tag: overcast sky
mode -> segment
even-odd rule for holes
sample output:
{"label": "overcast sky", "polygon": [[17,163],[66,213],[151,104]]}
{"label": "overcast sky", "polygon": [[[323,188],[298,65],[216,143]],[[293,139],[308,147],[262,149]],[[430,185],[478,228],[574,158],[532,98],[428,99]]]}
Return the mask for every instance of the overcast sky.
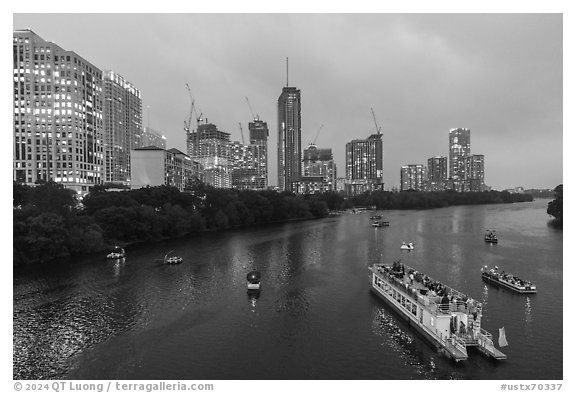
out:
{"label": "overcast sky", "polygon": [[345,176],[344,154],[346,143],[353,139],[363,139],[376,132],[371,107],[383,132],[385,188],[399,187],[401,165],[427,163],[428,157],[448,155],[448,133],[450,128],[465,127],[471,129],[471,153],[485,155],[485,183],[497,190],[519,186],[527,188],[552,188],[563,182],[563,69],[562,14],[13,14],[13,29],[30,28],[40,36],[78,54],[102,70],[112,69],[140,89],[143,99],[143,125],[159,130],[167,137],[167,146],[186,151],[183,126],[189,115],[190,101],[186,87],[188,82],[200,112],[221,130],[231,133],[231,140],[241,140],[239,121],[248,137],[248,123],[252,118],[245,96],[249,98],[252,108],[269,126],[269,183],[277,185],[277,100],[286,81],[286,56],[289,60],[289,84],[302,90],[302,149],[306,148],[323,124],[316,142],[319,148],[332,148],[340,178]]}

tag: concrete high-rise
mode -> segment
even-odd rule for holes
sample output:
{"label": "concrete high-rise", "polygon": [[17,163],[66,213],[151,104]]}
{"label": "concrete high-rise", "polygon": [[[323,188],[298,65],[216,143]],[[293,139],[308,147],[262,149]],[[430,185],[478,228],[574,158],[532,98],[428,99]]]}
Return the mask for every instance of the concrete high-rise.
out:
{"label": "concrete high-rise", "polygon": [[200,124],[194,132],[193,138],[197,142],[197,146],[193,149],[194,155],[190,158],[200,163],[204,171],[204,179],[206,183],[217,188],[228,188],[232,187],[231,176],[232,162],[230,144],[230,133],[218,130],[215,124],[208,123]]}
{"label": "concrete high-rise", "polygon": [[464,191],[466,187],[467,174],[466,169],[466,160],[469,155],[470,157],[470,130],[466,128],[454,128],[449,130],[449,177],[453,183],[453,186],[456,191]]}
{"label": "concrete high-rise", "polygon": [[143,133],[142,124],[142,101],[140,91],[131,83],[118,74],[112,71],[105,71],[103,75],[104,101],[104,138],[105,160],[105,181],[129,186],[131,165],[130,158],[130,151],[136,148],[143,147],[142,140]]}
{"label": "concrete high-rise", "polygon": [[102,183],[104,174],[102,71],[74,52],[63,49],[54,43],[46,41],[30,30],[14,30],[13,35],[13,96],[14,108],[13,179],[18,182],[32,185],[39,181],[54,181],[80,193],[87,192],[90,186]]}
{"label": "concrete high-rise", "polygon": [[267,123],[256,117],[253,122],[249,122],[249,127],[250,149],[252,153],[252,159],[254,160],[256,172],[256,178],[257,184],[261,184],[261,188],[266,189],[268,186],[268,141],[269,131]]}
{"label": "concrete high-rise", "polygon": [[466,161],[467,185],[468,191],[476,192],[480,192],[485,190],[484,177],[484,155],[473,154],[468,157]]}
{"label": "concrete high-rise", "polygon": [[315,144],[311,144],[308,148],[304,150],[303,157],[303,174],[300,188],[300,192],[305,193],[315,193],[336,190],[336,182],[337,174],[336,165],[333,158],[332,149],[327,148],[319,149]]}
{"label": "concrete high-rise", "polygon": [[287,86],[282,89],[282,92],[278,99],[278,185],[281,191],[297,191],[301,176],[302,153],[301,148],[301,94],[299,89]]}
{"label": "concrete high-rise", "polygon": [[379,133],[370,135],[367,139],[361,140],[353,140],[346,144],[346,176],[349,188],[348,192],[352,194],[356,194],[368,191],[383,189],[384,184],[383,177],[383,151],[382,134],[378,132]]}
{"label": "concrete high-rise", "polygon": [[166,147],[166,137],[160,132],[149,127],[145,127],[142,136],[141,147],[154,146],[159,147],[165,149]]}
{"label": "concrete high-rise", "polygon": [[437,156],[428,159],[428,185],[427,189],[430,191],[440,191],[444,190],[446,185],[446,181],[448,177],[448,161],[447,157],[443,156]]}
{"label": "concrete high-rise", "polygon": [[403,191],[411,190],[418,191],[425,191],[425,173],[426,171],[424,166],[420,164],[410,164],[401,167],[401,186],[400,190]]}

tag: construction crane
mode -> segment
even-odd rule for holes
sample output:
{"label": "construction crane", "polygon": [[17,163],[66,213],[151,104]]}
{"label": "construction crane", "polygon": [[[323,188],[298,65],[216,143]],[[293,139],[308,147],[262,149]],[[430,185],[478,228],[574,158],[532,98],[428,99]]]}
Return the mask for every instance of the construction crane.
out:
{"label": "construction crane", "polygon": [[187,82],[186,85],[191,102],[191,107],[190,109],[188,121],[186,123],[186,119],[184,122],[185,128],[185,132],[188,134],[191,130],[191,126],[192,114],[195,109],[194,104],[195,100],[192,97],[191,91],[189,86]]}
{"label": "construction crane", "polygon": [[316,143],[316,141],[322,128],[323,128],[323,124],[322,124],[317,131],[314,139],[312,143],[311,144],[311,145],[315,145]]}
{"label": "construction crane", "polygon": [[381,133],[380,130],[381,132],[381,127],[378,126],[373,108],[371,108],[371,110],[374,121],[377,133],[379,134]]}
{"label": "construction crane", "polygon": [[250,104],[248,97],[245,97],[246,100],[248,104],[251,114],[252,114],[253,120],[257,121],[258,119],[259,121],[259,117],[258,115],[254,115],[254,113]]}
{"label": "construction crane", "polygon": [[245,145],[244,136],[242,126],[240,121],[239,124],[242,140],[242,144]]}

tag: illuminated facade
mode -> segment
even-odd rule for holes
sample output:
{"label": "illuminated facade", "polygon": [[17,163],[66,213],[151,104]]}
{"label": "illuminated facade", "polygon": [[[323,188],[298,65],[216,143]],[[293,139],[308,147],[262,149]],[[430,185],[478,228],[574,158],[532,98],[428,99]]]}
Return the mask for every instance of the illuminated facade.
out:
{"label": "illuminated facade", "polygon": [[318,193],[336,190],[336,178],[337,176],[336,165],[333,158],[332,149],[318,149],[316,145],[312,144],[303,152],[303,163],[302,168],[303,172],[300,187],[300,192],[305,193]]}
{"label": "illuminated facade", "polygon": [[468,181],[468,191],[476,192],[485,191],[486,189],[484,182],[484,155],[475,155],[477,154],[467,157],[466,164],[466,169]]}
{"label": "illuminated facade", "polygon": [[249,122],[249,127],[250,147],[252,154],[252,159],[254,160],[256,172],[256,184],[258,184],[257,189],[266,189],[268,186],[268,141],[269,131],[267,123],[256,118],[253,122]]}
{"label": "illuminated facade", "polygon": [[16,182],[32,185],[39,181],[54,181],[80,193],[87,193],[89,187],[103,182],[104,177],[103,110],[102,71],[74,52],[65,50],[53,43],[45,41],[31,30],[14,30],[13,35],[13,136],[13,178]]}
{"label": "illuminated facade", "polygon": [[443,191],[446,187],[446,181],[448,177],[448,161],[447,157],[443,156],[436,156],[428,159],[428,182],[427,191]]}
{"label": "illuminated facade", "polygon": [[451,180],[456,191],[465,191],[467,178],[466,163],[467,157],[470,156],[470,130],[466,128],[455,128],[449,130],[449,177]]}
{"label": "illuminated facade", "polygon": [[424,191],[425,189],[426,170],[424,166],[420,164],[409,164],[401,167],[401,187],[400,191],[414,190],[415,191]]}
{"label": "illuminated facade", "polygon": [[382,133],[376,133],[364,140],[353,140],[346,144],[346,174],[348,193],[355,195],[366,191],[379,190],[383,189],[384,184],[383,179],[383,156]]}
{"label": "illuminated facade", "polygon": [[217,188],[231,188],[232,184],[231,175],[232,163],[230,147],[230,134],[220,130],[213,124],[207,123],[198,125],[197,129],[192,132],[192,137],[197,143],[195,149],[195,155],[191,158],[200,163],[204,170],[204,179],[206,183]]}
{"label": "illuminated facade", "polygon": [[301,179],[301,165],[302,161],[301,142],[301,97],[300,90],[294,87],[284,87],[278,101],[278,185],[281,191],[297,191],[298,185]]}
{"label": "illuminated facade", "polygon": [[104,105],[104,140],[105,162],[105,181],[113,183],[128,185],[130,181],[130,151],[135,148],[143,147],[142,140],[142,101],[140,92],[134,85],[127,81],[120,75],[112,71],[105,71],[103,75]]}

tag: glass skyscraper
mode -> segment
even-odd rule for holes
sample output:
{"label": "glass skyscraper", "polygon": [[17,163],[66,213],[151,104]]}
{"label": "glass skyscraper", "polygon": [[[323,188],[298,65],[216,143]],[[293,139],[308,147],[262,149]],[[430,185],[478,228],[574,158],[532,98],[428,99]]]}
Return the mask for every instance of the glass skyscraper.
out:
{"label": "glass skyscraper", "polygon": [[301,164],[302,160],[301,141],[301,99],[300,90],[294,87],[284,87],[278,101],[278,185],[281,191],[289,190],[295,192],[298,188],[298,184],[301,179]]}

